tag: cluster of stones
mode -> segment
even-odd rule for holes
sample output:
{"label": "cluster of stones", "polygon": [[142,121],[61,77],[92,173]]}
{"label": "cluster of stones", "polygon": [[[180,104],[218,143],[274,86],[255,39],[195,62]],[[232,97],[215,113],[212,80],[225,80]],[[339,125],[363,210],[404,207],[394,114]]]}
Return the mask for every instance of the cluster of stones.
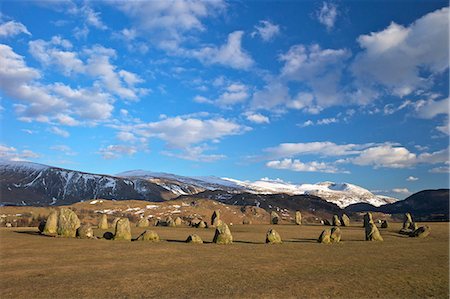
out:
{"label": "cluster of stones", "polygon": [[418,227],[418,226],[412,219],[412,217],[410,213],[405,213],[404,218],[403,226],[401,230],[398,232],[401,234],[407,235],[411,237],[416,237],[423,238],[427,237],[430,233],[431,231],[430,227],[425,225],[426,226]]}
{"label": "cluster of stones", "polygon": [[156,222],[156,226],[164,226],[173,227],[180,226],[183,224],[183,220],[179,217],[175,218],[175,220],[170,216],[169,216],[164,220],[159,220]]}
{"label": "cluster of stones", "polygon": [[340,228],[335,226],[330,230],[331,229],[327,229],[323,230],[318,239],[317,242],[325,244],[335,243],[339,243],[341,239],[341,232]]}
{"label": "cluster of stones", "polygon": [[53,210],[48,217],[46,221],[41,223],[38,228],[43,235],[52,236],[69,237],[92,238],[93,234],[92,228],[88,225],[83,225],[82,227],[78,216],[72,210],[65,208],[61,208],[59,211]]}
{"label": "cluster of stones", "polygon": [[350,219],[346,214],[342,214],[342,216],[334,215],[333,216],[332,221],[331,223],[328,219],[324,219],[320,222],[322,222],[322,224],[330,226],[343,226],[347,227],[350,226]]}

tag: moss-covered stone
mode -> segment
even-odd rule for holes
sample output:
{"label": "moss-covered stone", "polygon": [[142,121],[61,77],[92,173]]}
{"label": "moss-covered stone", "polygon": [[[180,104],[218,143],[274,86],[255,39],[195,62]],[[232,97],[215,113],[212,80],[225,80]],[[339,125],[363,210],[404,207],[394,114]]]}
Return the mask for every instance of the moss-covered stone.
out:
{"label": "moss-covered stone", "polygon": [[275,225],[279,224],[280,220],[280,218],[278,214],[274,211],[271,212],[270,224]]}
{"label": "moss-covered stone", "polygon": [[325,244],[327,244],[331,243],[331,241],[330,237],[331,233],[330,229],[326,229],[324,230],[323,230],[318,239],[317,242]]}
{"label": "moss-covered stone", "polygon": [[269,244],[281,244],[282,242],[281,236],[279,234],[276,230],[272,229],[270,229],[266,234],[266,238],[265,242]]}
{"label": "moss-covered stone", "polygon": [[148,219],[146,217],[142,217],[144,218],[139,219],[136,225],[136,226],[140,228],[144,228],[149,227],[150,223]]}
{"label": "moss-covered stone", "polygon": [[54,211],[53,209],[47,218],[46,223],[42,232],[42,234],[50,236],[54,236],[57,235],[58,221],[58,213],[55,209]]}
{"label": "moss-covered stone", "polygon": [[109,228],[108,223],[107,215],[106,214],[102,214],[100,217],[98,225],[99,230],[100,229],[107,229]]}
{"label": "moss-covered stone", "polygon": [[191,234],[191,236],[190,234],[186,240],[186,243],[189,243],[202,244],[203,242],[200,236],[196,234]]}
{"label": "moss-covered stone", "polygon": [[383,239],[378,229],[374,223],[372,222],[373,223],[369,223],[368,228],[367,226],[365,230],[366,232],[366,241],[383,241]]}
{"label": "moss-covered stone", "polygon": [[341,226],[341,223],[339,219],[338,215],[334,215],[332,221],[333,226]]}
{"label": "moss-covered stone", "polygon": [[215,236],[214,234],[213,242],[217,244],[232,244],[233,238],[230,230],[228,226],[224,223],[223,223],[217,227],[215,231]]}
{"label": "moss-covered stone", "polygon": [[425,226],[420,227],[415,230],[410,236],[413,237],[423,238],[427,237],[430,233],[431,232],[431,228],[429,226],[425,225]]}
{"label": "moss-covered stone", "polygon": [[90,239],[94,238],[94,233],[91,225],[89,224],[83,224],[85,225],[81,225],[77,230],[76,236],[79,238],[84,239]]}
{"label": "moss-covered stone", "polygon": [[295,224],[297,225],[301,225],[302,223],[302,216],[300,211],[296,211],[295,214]]}
{"label": "moss-covered stone", "polygon": [[345,214],[344,213],[341,217],[341,225],[346,227],[350,226],[350,218]]}
{"label": "moss-covered stone", "polygon": [[341,229],[338,227],[334,227],[331,229],[330,238],[331,243],[336,243],[340,242],[341,238]]}
{"label": "moss-covered stone", "polygon": [[138,236],[137,240],[142,241],[158,242],[160,241],[160,237],[159,236],[155,231],[151,230],[147,230],[142,233],[142,234]]}
{"label": "moss-covered stone", "polygon": [[78,217],[75,212],[69,209],[65,208],[61,208],[58,215],[58,223],[57,234],[62,237],[76,237],[77,230],[80,226],[80,221]]}
{"label": "moss-covered stone", "polygon": [[114,236],[114,240],[131,240],[131,230],[130,223],[128,218],[120,218],[117,222],[116,224]]}

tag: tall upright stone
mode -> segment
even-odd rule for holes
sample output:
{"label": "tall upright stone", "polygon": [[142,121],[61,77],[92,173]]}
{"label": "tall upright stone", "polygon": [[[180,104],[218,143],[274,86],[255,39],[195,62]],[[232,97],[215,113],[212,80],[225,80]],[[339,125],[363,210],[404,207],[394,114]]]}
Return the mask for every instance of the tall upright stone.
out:
{"label": "tall upright stone", "polygon": [[115,229],[114,240],[131,240],[131,230],[130,223],[128,218],[121,218],[117,221]]}
{"label": "tall upright stone", "polygon": [[334,215],[332,221],[333,226],[341,226],[341,223],[339,219],[338,215]]}
{"label": "tall upright stone", "polygon": [[53,210],[49,215],[46,221],[44,228],[42,232],[44,235],[53,236],[55,236],[57,233],[58,221],[58,212],[55,210]]}
{"label": "tall upright stone", "polygon": [[330,240],[332,243],[336,243],[340,242],[341,238],[341,231],[339,227],[334,227],[331,229]]}
{"label": "tall upright stone", "polygon": [[327,229],[323,230],[318,239],[317,242],[327,244],[331,243],[330,236],[331,236],[331,232],[330,229]]}
{"label": "tall upright stone", "polygon": [[100,217],[98,225],[99,230],[100,229],[108,229],[108,221],[107,216],[106,214],[102,214]]}
{"label": "tall upright stone", "polygon": [[295,224],[297,225],[301,225],[302,223],[302,216],[300,211],[296,211],[295,214]]}
{"label": "tall upright stone", "polygon": [[232,244],[233,238],[230,230],[228,226],[224,223],[223,223],[216,227],[215,234],[213,239],[213,243],[220,244]]}
{"label": "tall upright stone", "polygon": [[413,221],[410,213],[405,213],[404,217],[403,228],[404,229],[409,229],[413,230],[416,229],[416,228]]}
{"label": "tall upright stone", "polygon": [[211,225],[214,227],[216,227],[220,225],[220,212],[219,210],[215,210],[212,215],[211,218]]}
{"label": "tall upright stone", "polygon": [[61,208],[59,212],[58,219],[58,225],[57,232],[59,236],[66,237],[76,237],[77,230],[80,226],[80,221],[78,217],[75,212],[67,208]]}
{"label": "tall upright stone", "polygon": [[345,214],[344,213],[341,217],[341,225],[346,227],[350,226],[350,221],[349,217]]}
{"label": "tall upright stone", "polygon": [[276,225],[280,222],[280,218],[278,214],[274,211],[272,211],[271,214],[270,224]]}
{"label": "tall upright stone", "polygon": [[383,241],[383,239],[378,229],[374,223],[372,222],[373,223],[369,223],[368,227],[365,229],[366,233],[366,241]]}
{"label": "tall upright stone", "polygon": [[176,219],[174,221],[176,226],[181,226],[183,222],[181,218],[182,217],[176,217]]}

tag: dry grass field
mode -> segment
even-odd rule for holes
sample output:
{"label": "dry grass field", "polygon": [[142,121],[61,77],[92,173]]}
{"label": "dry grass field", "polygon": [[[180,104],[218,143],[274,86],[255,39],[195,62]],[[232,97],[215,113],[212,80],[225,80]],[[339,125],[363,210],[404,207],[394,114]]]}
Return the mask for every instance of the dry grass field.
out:
{"label": "dry grass field", "polygon": [[[231,245],[210,244],[215,230],[184,227],[151,227],[163,238],[160,243],[70,239],[46,237],[37,234],[37,228],[0,228],[1,298],[145,298],[149,297],[168,298],[280,298],[293,297],[348,298],[449,298],[449,223],[429,223],[433,233],[426,239],[415,239],[396,234],[401,224],[394,224],[389,228],[381,231],[385,241],[381,243],[363,241],[364,235],[363,228],[357,225],[343,229],[343,237],[340,244],[325,245],[316,243],[316,239],[324,227],[317,225],[282,225],[274,226],[285,242],[280,245],[264,245],[265,232],[272,226],[266,225],[235,225],[230,227],[236,242]],[[206,243],[198,245],[182,243],[190,233],[198,233]],[[144,229],[133,228],[133,238]],[[96,235],[101,236],[104,231],[95,230]]]}

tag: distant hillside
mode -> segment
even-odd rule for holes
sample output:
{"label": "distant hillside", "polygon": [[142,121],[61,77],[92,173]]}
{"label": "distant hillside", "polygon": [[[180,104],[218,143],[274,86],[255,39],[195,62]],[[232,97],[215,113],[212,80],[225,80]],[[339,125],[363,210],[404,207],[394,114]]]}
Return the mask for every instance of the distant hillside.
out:
{"label": "distant hillside", "polygon": [[353,204],[345,208],[346,211],[351,212],[356,212],[373,211],[394,214],[399,214],[409,212],[415,216],[423,219],[438,220],[449,220],[449,189],[440,189],[436,190],[425,190],[415,193],[404,200],[378,207],[364,203]]}

